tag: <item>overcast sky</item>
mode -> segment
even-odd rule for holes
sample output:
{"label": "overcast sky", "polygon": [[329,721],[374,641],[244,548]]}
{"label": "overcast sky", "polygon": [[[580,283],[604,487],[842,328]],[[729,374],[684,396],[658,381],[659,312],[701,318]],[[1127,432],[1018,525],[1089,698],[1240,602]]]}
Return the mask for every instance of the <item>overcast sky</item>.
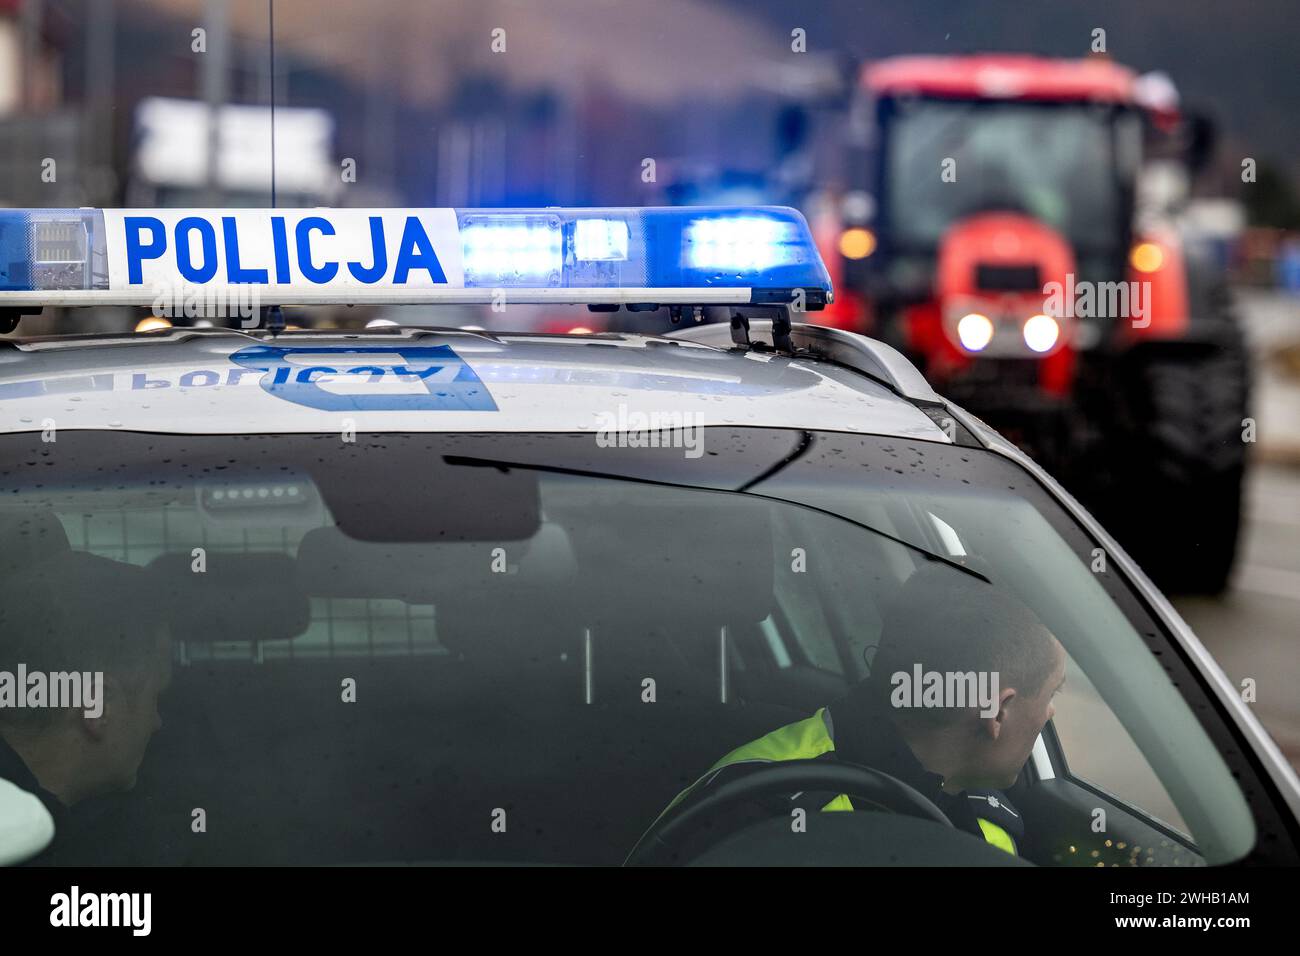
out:
{"label": "overcast sky", "polygon": [[1105,28],[1108,51],[1116,60],[1141,71],[1157,69],[1167,72],[1179,87],[1186,105],[1206,107],[1238,145],[1290,170],[1300,180],[1300,2],[1293,0],[1097,0],[1088,3],[1052,0],[708,0],[765,19],[772,29],[787,36],[795,25],[806,29],[810,53],[832,48],[871,57],[901,53],[1008,51],[1074,56],[1087,54],[1093,28]]}

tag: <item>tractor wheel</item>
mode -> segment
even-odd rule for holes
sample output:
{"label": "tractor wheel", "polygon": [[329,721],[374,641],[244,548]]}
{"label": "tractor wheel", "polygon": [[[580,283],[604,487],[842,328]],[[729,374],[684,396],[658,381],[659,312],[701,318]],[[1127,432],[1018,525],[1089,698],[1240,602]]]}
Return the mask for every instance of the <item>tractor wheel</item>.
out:
{"label": "tractor wheel", "polygon": [[1243,430],[1250,390],[1250,366],[1245,342],[1238,327],[1227,326],[1219,342],[1200,345],[1182,344],[1169,349],[1141,347],[1122,361],[1127,427],[1123,483],[1119,489],[1128,519],[1121,528],[1127,549],[1164,590],[1185,593],[1218,593],[1226,587],[1237,547],[1246,452]]}

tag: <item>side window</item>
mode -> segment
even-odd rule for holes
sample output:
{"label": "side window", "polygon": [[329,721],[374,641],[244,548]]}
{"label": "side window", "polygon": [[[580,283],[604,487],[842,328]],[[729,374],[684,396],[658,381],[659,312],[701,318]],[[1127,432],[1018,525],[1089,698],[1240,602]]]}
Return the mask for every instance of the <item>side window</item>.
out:
{"label": "side window", "polygon": [[1164,787],[1132,739],[1083,672],[1072,660],[1067,660],[1066,684],[1057,699],[1053,724],[1067,764],[1067,775],[1115,797],[1132,808],[1186,834],[1189,830]]}
{"label": "side window", "polygon": [[800,653],[790,655],[806,659],[810,665],[854,682],[866,675],[865,652],[877,642],[880,628],[878,585],[891,579],[884,569],[885,562],[869,536],[848,525],[830,519],[810,520],[806,514],[793,521],[788,515],[778,514],[774,523],[774,589],[778,616],[763,626],[770,645],[774,625],[785,642],[794,644]]}
{"label": "side window", "polygon": [[812,666],[838,674],[843,674],[843,668],[831,634],[824,609],[807,586],[783,586],[784,582],[779,579],[776,588],[777,604],[792,632],[791,636]]}

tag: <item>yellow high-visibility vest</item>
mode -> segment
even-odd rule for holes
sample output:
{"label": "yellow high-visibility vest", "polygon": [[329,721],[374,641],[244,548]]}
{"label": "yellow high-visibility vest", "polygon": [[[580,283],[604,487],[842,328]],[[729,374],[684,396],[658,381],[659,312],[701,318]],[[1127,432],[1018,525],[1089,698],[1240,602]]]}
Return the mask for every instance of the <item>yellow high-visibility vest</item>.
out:
{"label": "yellow high-visibility vest", "polygon": [[[743,763],[758,762],[762,763],[798,759],[812,759],[835,750],[835,744],[824,718],[826,708],[822,707],[811,717],[779,728],[728,753],[718,761],[697,781],[674,798],[665,812],[675,806],[705,780],[722,768]],[[986,842],[1013,855],[1017,854],[1015,843],[1008,831],[989,820],[977,816],[977,822]],[[822,811],[850,811],[854,809],[848,795],[840,794],[823,806]]]}

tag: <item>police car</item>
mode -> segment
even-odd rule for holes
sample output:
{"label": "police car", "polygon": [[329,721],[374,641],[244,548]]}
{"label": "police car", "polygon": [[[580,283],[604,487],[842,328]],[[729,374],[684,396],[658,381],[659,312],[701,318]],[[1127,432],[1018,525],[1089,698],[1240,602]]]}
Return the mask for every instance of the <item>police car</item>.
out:
{"label": "police car", "polygon": [[[1187,625],[1106,532],[1044,472],[976,418],[936,394],[908,362],[882,342],[804,322],[833,296],[805,221],[792,209],[762,208],[458,210],[0,210],[0,314],[10,322],[49,306],[149,305],[198,297],[256,305],[247,327],[0,339],[0,820],[0,860],[79,864],[516,863],[745,863],[1132,866],[1297,863],[1300,786],[1289,765]],[[286,332],[278,306],[328,304],[519,305],[671,310],[680,328],[669,334],[556,335],[407,327]],[[101,706],[53,697],[66,674],[102,677]]]}

